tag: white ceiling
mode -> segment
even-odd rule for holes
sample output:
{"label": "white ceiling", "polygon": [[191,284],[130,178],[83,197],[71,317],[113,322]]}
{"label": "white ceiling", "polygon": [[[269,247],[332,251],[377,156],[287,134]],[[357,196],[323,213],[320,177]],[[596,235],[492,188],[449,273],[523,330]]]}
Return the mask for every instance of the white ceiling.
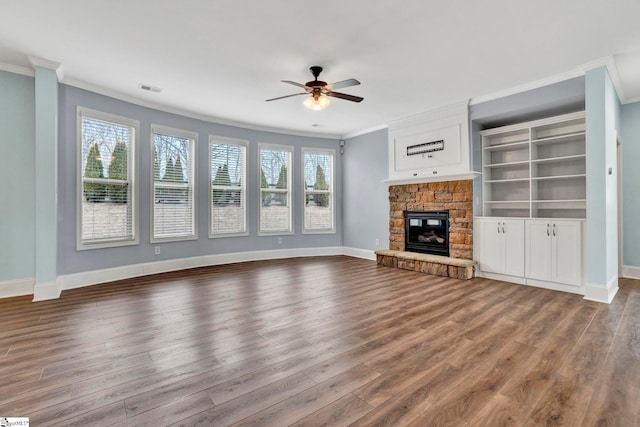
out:
{"label": "white ceiling", "polygon": [[[310,1],[306,0],[140,0],[126,1],[72,0],[3,0],[0,9],[0,62],[21,67],[30,67],[28,55],[62,63],[64,74],[62,82],[150,105],[225,122],[327,136],[342,136],[373,129],[399,119],[470,98],[480,97],[562,75],[571,75],[609,57],[623,101],[640,100],[640,0],[437,1],[429,0]],[[265,99],[299,92],[298,88],[279,82],[284,79],[303,83],[312,79],[307,67],[318,64],[326,68],[320,79],[332,82],[354,77],[363,84],[339,90],[366,98],[359,104],[334,98],[326,111],[309,111],[302,106],[303,96],[265,103]],[[161,93],[147,93],[137,87],[142,83],[164,88]]]}

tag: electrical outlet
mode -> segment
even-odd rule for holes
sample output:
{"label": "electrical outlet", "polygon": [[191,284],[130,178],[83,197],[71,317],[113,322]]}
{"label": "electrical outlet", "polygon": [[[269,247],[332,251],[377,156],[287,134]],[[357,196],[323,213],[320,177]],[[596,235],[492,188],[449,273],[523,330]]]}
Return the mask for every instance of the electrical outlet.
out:
{"label": "electrical outlet", "polygon": [[379,246],[379,239],[375,239],[375,245],[376,247]]}
{"label": "electrical outlet", "polygon": [[280,236],[277,240],[278,245],[281,245],[283,242],[282,236],[281,238]]}
{"label": "electrical outlet", "polygon": [[155,245],[154,250],[155,255],[159,255],[161,254],[161,250],[160,246],[156,246]]}

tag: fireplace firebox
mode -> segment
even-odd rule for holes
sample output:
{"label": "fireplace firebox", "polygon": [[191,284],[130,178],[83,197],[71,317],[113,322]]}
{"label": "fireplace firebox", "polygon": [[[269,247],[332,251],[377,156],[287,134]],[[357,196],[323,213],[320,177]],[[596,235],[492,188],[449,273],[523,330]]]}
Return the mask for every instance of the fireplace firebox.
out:
{"label": "fireplace firebox", "polygon": [[449,211],[405,211],[404,215],[405,221],[405,250],[408,251],[424,253],[445,256],[449,257]]}

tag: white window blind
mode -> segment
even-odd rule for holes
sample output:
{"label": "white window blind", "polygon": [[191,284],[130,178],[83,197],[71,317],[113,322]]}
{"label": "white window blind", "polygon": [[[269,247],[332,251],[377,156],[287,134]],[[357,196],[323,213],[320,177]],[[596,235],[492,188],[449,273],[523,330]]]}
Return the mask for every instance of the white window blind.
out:
{"label": "white window blind", "polygon": [[334,162],[335,152],[331,150],[325,150],[303,149],[304,185],[304,208],[303,233],[328,233],[335,232],[334,220],[335,216],[334,205]]}
{"label": "white window blind", "polygon": [[259,151],[260,179],[259,234],[287,234],[292,233],[291,182],[291,162],[293,147],[259,144]]}
{"label": "white window blind", "polygon": [[152,155],[153,185],[152,222],[152,241],[169,240],[183,240],[196,238],[194,195],[195,195],[194,164],[194,151],[197,134],[175,129],[153,126],[152,131],[153,151]]}
{"label": "white window blind", "polygon": [[246,159],[247,145],[246,141],[217,137],[210,137],[210,176],[211,188],[210,193],[211,197],[210,210],[210,237],[216,237],[236,235],[246,235],[247,230],[246,223]]}
{"label": "white window blind", "polygon": [[134,159],[138,125],[136,121],[79,107],[78,112],[79,156],[79,172],[78,249],[83,249],[132,244],[136,244],[138,238],[136,222],[136,187],[134,183]]}

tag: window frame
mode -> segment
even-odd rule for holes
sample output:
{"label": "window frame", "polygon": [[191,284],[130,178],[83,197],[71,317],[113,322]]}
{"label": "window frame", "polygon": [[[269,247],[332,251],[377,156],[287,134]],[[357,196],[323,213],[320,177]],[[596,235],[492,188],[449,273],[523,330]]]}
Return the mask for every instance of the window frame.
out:
{"label": "window frame", "polygon": [[[294,235],[293,222],[293,190],[292,185],[293,167],[294,147],[292,146],[267,143],[258,143],[257,164],[257,207],[257,222],[258,236],[269,236]],[[287,230],[265,231],[261,229],[262,196],[261,179],[261,154],[262,150],[285,151],[289,153],[287,165],[287,206],[289,210],[289,222]]]}
{"label": "window frame", "polygon": [[[150,129],[150,193],[150,243],[155,243],[185,241],[198,240],[197,198],[197,172],[196,149],[198,141],[198,133],[191,131],[159,125],[151,124]],[[155,189],[153,152],[155,145],[154,138],[156,134],[166,135],[172,137],[189,139],[189,148],[191,168],[191,172],[189,181],[192,191],[192,209],[193,233],[181,236],[159,237],[155,237],[154,233],[155,219]]]}
{"label": "window frame", "polygon": [[[303,147],[301,159],[302,167],[302,183],[301,185],[303,189],[302,194],[302,234],[336,234],[336,210],[335,183],[336,173],[335,169],[336,155],[336,150],[332,149],[328,149],[307,147]],[[305,154],[316,154],[329,155],[330,157],[331,166],[329,188],[331,212],[331,228],[317,229],[306,229],[305,213],[307,189],[305,185]],[[315,192],[319,190],[311,190]]]}
{"label": "window frame", "polygon": [[[139,151],[140,122],[134,119],[84,107],[77,106],[76,115],[76,182],[76,250],[80,251],[105,248],[138,245],[140,241],[139,224],[139,188],[137,162]],[[133,135],[127,155],[128,187],[129,202],[131,206],[131,216],[132,238],[111,238],[86,241],[82,240],[82,228],[83,218],[82,214],[83,192],[83,160],[82,133],[83,129],[82,118],[89,118],[97,121],[108,122],[132,128]]]}
{"label": "window frame", "polygon": [[[247,193],[248,171],[248,162],[249,142],[246,140],[220,136],[214,135],[209,135],[208,158],[209,168],[208,177],[209,184],[208,199],[208,237],[211,239],[233,237],[245,237],[249,235],[248,218],[248,197]],[[239,232],[219,233],[212,233],[212,226],[213,187],[212,168],[212,146],[216,143],[235,145],[244,147],[244,168],[242,180],[242,202],[244,207],[243,226],[244,230]]]}

